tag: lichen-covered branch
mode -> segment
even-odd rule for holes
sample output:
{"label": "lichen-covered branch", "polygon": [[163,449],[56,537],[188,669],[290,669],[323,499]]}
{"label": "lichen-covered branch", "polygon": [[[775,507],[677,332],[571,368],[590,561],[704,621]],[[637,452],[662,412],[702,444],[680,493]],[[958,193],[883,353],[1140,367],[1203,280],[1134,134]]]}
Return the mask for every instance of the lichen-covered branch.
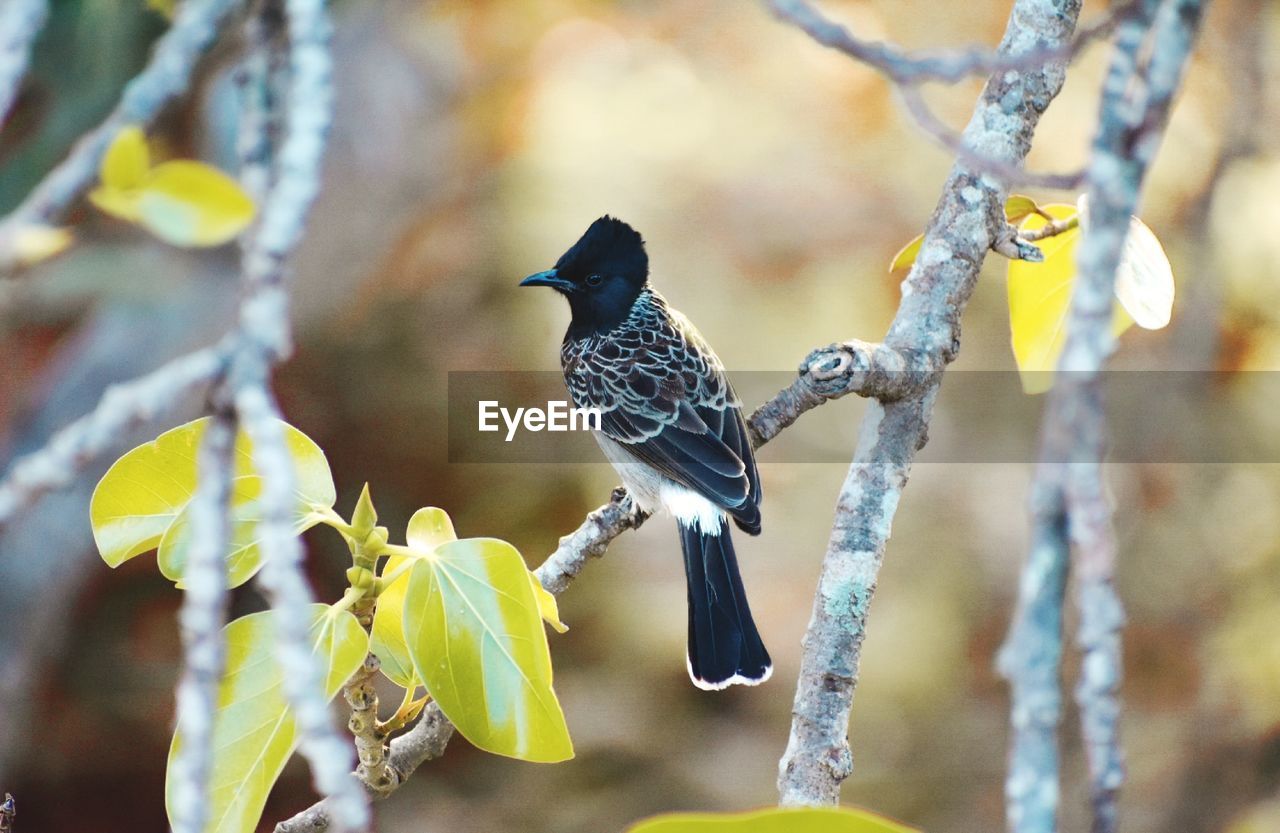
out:
{"label": "lichen-covered branch", "polygon": [[[922,389],[898,400],[873,401],[864,419],[853,461],[841,490],[803,650],[790,737],[779,767],[780,803],[787,805],[836,804],[841,783],[853,769],[847,730],[869,607],[893,518],[915,454],[924,445],[940,378],[936,375]],[[959,319],[986,254],[1004,228],[1003,206],[1006,195],[999,181],[975,172],[961,159],[951,173],[928,228],[885,343],[896,351],[924,357],[937,369],[953,360],[959,348]],[[1025,158],[1037,121],[1062,86],[1066,70],[1061,62],[1051,62],[1034,70],[998,72],[989,79],[963,138],[968,149],[984,157],[1015,165]],[[1033,50],[1064,48],[1068,43],[1081,6],[1078,0],[1016,0],[1000,48],[1001,55],[1021,55]]]}
{"label": "lichen-covered branch", "polygon": [[32,44],[43,27],[48,15],[48,0],[9,0],[0,6],[0,126],[2,126],[19,92],[29,64]]}
{"label": "lichen-covered branch", "polygon": [[188,508],[192,542],[184,575],[185,590],[179,617],[184,653],[184,671],[176,690],[176,732],[183,736],[183,744],[175,753],[169,786],[172,833],[203,833],[209,813],[209,780],[213,764],[213,730],[220,683],[225,665],[225,644],[222,631],[226,616],[227,581],[224,558],[231,538],[229,516],[236,422],[231,414],[220,407],[206,428],[197,460],[198,486]]}
{"label": "lichen-covered branch", "polygon": [[212,382],[226,366],[227,352],[225,345],[200,350],[174,360],[149,374],[107,389],[97,407],[90,413],[58,431],[44,447],[16,461],[0,483],[0,531],[28,504],[49,491],[67,486],[91,462],[116,443],[127,429],[152,420],[172,409],[196,391]]}
{"label": "lichen-covered branch", "polygon": [[1050,396],[1043,442],[1047,455],[1059,450],[1069,466],[1058,466],[1066,505],[1068,533],[1074,552],[1080,622],[1076,638],[1082,654],[1082,673],[1076,690],[1089,769],[1094,833],[1113,833],[1117,826],[1116,798],[1125,773],[1119,738],[1122,606],[1114,585],[1116,542],[1102,469],[1107,433],[1100,372],[1115,343],[1110,327],[1114,281],[1132,214],[1136,213],[1143,182],[1160,142],[1200,24],[1204,4],[1199,0],[1165,0],[1155,11],[1150,30],[1150,57],[1143,73],[1139,62],[1147,32],[1138,22],[1122,27],[1103,91],[1099,124],[1089,168],[1089,218],[1078,252],[1077,277],[1066,344],[1059,364],[1060,378]]}
{"label": "lichen-covered branch", "polygon": [[1066,523],[1062,495],[1038,477],[1032,493],[1032,544],[1020,581],[1017,606],[1009,634],[997,657],[998,670],[1011,684],[1010,720],[1012,731],[1005,788],[1008,829],[1013,833],[1053,833],[1055,829],[1060,796],[1057,733],[1062,711],[1061,677],[1063,610],[1069,559]]}
{"label": "lichen-covered branch", "polygon": [[0,221],[0,279],[17,264],[13,243],[19,232],[32,226],[54,223],[96,181],[101,158],[121,127],[130,124],[148,125],[169,101],[187,90],[198,59],[213,44],[223,23],[241,4],[241,0],[188,0],[179,4],[172,26],[158,41],[147,67],[128,83],[117,106],[100,125],[79,139],[66,159],[53,169],[16,209]]}
{"label": "lichen-covered branch", "polygon": [[[1125,774],[1118,731],[1123,609],[1114,585],[1116,542],[1102,468],[1107,436],[1100,373],[1115,344],[1110,325],[1114,282],[1131,216],[1137,209],[1142,183],[1164,129],[1202,14],[1201,2],[1147,0],[1135,16],[1121,24],[1102,95],[1099,124],[1089,168],[1089,218],[1080,247],[1066,343],[1046,412],[1033,495],[1033,544],[1023,576],[1018,608],[999,666],[1013,687],[1011,761],[1006,787],[1009,829],[1015,833],[1052,833],[1056,830],[1059,784],[1056,734],[1061,710],[1059,690],[1063,593],[1069,550],[1074,556],[1080,622],[1076,638],[1082,653],[1082,669],[1076,692],[1088,762],[1094,833],[1114,833],[1117,827],[1117,796]],[[1151,57],[1144,73],[1139,58],[1148,39]]]}

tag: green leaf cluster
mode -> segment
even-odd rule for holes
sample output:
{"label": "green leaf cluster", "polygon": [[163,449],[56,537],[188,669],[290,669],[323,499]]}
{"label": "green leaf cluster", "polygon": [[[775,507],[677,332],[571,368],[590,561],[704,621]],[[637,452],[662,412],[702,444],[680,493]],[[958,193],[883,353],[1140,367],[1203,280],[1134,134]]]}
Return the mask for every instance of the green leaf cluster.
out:
{"label": "green leaf cluster", "polygon": [[[493,538],[458,539],[447,512],[430,506],[416,512],[407,526],[404,545],[390,544],[366,487],[348,522],[335,511],[336,491],[324,452],[300,430],[284,425],[295,477],[294,531],[298,534],[321,523],[341,533],[351,552],[350,587],[338,603],[314,606],[311,632],[314,650],[325,671],[325,697],[333,698],[371,652],[378,657],[383,674],[405,690],[405,708],[383,727],[390,733],[426,701],[415,696],[421,687],[469,741],[483,750],[528,761],[557,762],[572,758],[573,750],[561,707],[552,686],[552,667],[544,622],[563,632],[554,597],[544,590],[514,546]],[[214,759],[208,832],[238,833],[254,830],[270,790],[298,741],[274,651],[273,613],[265,612],[240,618],[225,626],[228,653],[214,724]],[[209,420],[201,419],[178,427],[123,455],[100,480],[91,501],[91,525],[102,559],[112,567],[154,549],[161,572],[181,587],[191,541],[188,507],[198,483],[197,453]],[[269,554],[260,547],[262,477],[253,468],[252,445],[243,433],[236,438],[230,509],[233,533],[225,557],[227,580],[234,587],[253,577]],[[183,737],[175,734],[170,754],[170,771]]]}
{"label": "green leaf cluster", "polygon": [[842,807],[838,808],[771,808],[754,812],[721,814],[701,813],[683,813],[658,816],[641,822],[629,829],[627,833],[918,833],[913,829],[882,816],[861,809]]}

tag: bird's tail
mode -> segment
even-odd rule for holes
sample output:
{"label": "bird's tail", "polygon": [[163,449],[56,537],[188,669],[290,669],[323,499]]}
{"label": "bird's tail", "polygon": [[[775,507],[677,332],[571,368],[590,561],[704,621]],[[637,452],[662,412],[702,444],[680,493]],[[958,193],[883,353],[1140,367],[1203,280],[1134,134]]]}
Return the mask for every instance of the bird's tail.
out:
{"label": "bird's tail", "polygon": [[687,526],[678,522],[685,562],[688,590],[688,667],[693,683],[701,688],[716,690],[735,684],[755,685],[767,680],[772,670],[770,657],[762,642],[750,612],[727,522],[721,524],[717,534],[709,534],[696,525]]}

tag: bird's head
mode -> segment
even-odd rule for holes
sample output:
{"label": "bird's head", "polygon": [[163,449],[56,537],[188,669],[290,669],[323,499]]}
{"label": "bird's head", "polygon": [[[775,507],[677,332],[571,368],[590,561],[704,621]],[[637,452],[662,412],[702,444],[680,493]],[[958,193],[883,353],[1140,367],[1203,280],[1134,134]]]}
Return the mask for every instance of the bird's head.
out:
{"label": "bird's head", "polygon": [[610,216],[604,216],[592,223],[582,237],[559,258],[553,269],[531,275],[521,282],[520,286],[549,286],[567,297],[572,311],[571,332],[582,335],[610,330],[625,319],[637,297],[646,285],[648,274],[648,259],[641,235],[627,224]]}

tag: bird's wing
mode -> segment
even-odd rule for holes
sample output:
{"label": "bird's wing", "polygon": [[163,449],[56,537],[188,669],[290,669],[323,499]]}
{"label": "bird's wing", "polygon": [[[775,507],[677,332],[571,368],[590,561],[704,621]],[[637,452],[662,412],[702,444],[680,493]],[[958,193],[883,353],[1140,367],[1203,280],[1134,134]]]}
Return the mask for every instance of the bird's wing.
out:
{"label": "bird's wing", "polygon": [[715,354],[688,321],[657,301],[651,314],[607,334],[565,344],[562,354],[566,382],[576,407],[597,407],[602,415],[601,430],[641,462],[702,495],[748,523],[758,523],[759,480],[738,401]]}

